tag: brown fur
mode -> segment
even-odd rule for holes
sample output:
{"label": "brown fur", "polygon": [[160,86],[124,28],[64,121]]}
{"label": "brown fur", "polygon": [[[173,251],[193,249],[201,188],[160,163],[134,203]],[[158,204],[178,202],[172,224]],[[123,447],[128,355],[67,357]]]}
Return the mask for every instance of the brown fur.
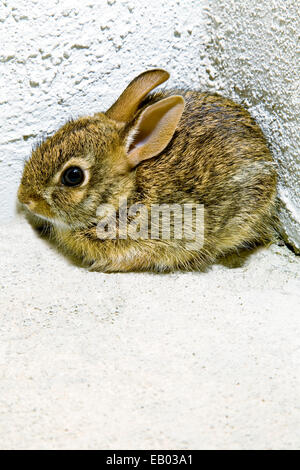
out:
{"label": "brown fur", "polygon": [[[262,132],[246,110],[229,100],[218,95],[193,91],[172,90],[148,95],[141,103],[133,119],[126,123],[116,121],[101,113],[91,117],[84,117],[66,124],[37,148],[25,166],[18,194],[19,200],[24,203],[34,201],[33,211],[38,215],[57,220],[52,225],[52,234],[64,251],[78,257],[86,264],[97,270],[110,272],[115,271],[149,270],[162,272],[178,269],[203,269],[219,257],[237,250],[274,241],[277,216],[275,208],[276,186],[276,171]],[[205,243],[201,250],[192,251],[185,249],[184,240],[123,240],[99,240],[96,233],[97,220],[96,211],[100,203],[111,203],[117,208],[120,195],[128,198],[128,204],[141,203],[150,208],[151,204],[182,204],[191,202],[204,204],[205,214]],[[125,141],[130,130],[140,113],[149,106],[163,98],[177,94],[185,98],[185,109],[171,141],[158,156],[142,162],[132,170],[126,158]],[[60,172],[70,159],[84,161],[90,176],[86,186],[71,188],[62,186],[59,182]]]}

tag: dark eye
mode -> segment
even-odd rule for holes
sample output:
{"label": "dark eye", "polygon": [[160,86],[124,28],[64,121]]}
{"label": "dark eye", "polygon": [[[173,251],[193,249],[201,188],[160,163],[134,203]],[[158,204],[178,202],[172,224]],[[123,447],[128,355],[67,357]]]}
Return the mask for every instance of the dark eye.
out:
{"label": "dark eye", "polygon": [[63,184],[67,186],[76,186],[80,185],[83,181],[84,179],[84,175],[83,171],[80,167],[72,166],[65,170],[63,174],[61,179],[62,183]]}

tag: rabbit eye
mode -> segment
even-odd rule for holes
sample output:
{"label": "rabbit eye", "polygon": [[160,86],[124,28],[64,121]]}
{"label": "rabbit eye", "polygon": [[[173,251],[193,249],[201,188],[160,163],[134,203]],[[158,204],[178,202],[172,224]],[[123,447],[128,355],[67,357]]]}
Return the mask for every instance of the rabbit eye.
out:
{"label": "rabbit eye", "polygon": [[80,167],[72,166],[67,169],[64,172],[61,179],[63,185],[71,187],[77,186],[81,184],[82,183],[84,179],[84,175],[83,171]]}

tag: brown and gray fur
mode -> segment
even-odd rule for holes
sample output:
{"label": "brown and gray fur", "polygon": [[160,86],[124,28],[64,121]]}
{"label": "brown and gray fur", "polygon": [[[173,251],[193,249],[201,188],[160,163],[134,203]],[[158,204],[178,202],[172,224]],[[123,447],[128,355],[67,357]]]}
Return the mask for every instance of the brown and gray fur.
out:
{"label": "brown and gray fur", "polygon": [[[52,236],[62,249],[94,269],[107,272],[149,270],[159,272],[178,270],[201,270],[223,256],[243,249],[272,242],[275,238],[277,218],[276,211],[276,172],[272,158],[261,130],[247,111],[230,100],[215,94],[193,91],[171,90],[151,94],[141,93],[141,98],[129,113],[131,119],[115,119],[115,110],[68,122],[52,136],[35,149],[25,167],[19,190],[18,197],[35,215],[46,218],[51,227]],[[142,240],[99,240],[96,233],[97,216],[96,211],[100,204],[109,203],[118,208],[119,197],[127,197],[128,204],[141,203],[149,207],[153,204],[173,204],[196,203],[204,204],[205,237],[203,247],[199,250],[186,250],[185,240]],[[184,97],[185,106],[172,138],[158,155],[138,162],[135,166],[128,163],[128,136],[145,109],[161,100],[175,95]],[[61,170],[72,164],[81,164],[89,174],[88,180],[82,187],[70,188],[61,186],[60,179]]]}

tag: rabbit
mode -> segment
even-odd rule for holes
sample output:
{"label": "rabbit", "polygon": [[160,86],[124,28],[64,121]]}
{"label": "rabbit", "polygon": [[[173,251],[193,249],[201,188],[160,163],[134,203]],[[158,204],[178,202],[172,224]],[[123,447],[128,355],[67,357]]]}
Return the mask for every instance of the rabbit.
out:
{"label": "rabbit", "polygon": [[[64,253],[76,258],[84,266],[96,271],[109,272],[147,271],[164,272],[194,270],[205,271],[208,266],[231,253],[257,246],[272,243],[277,234],[276,189],[277,176],[274,162],[262,132],[250,114],[241,106],[217,94],[179,89],[152,92],[169,78],[169,73],[161,69],[153,69],[140,74],[130,83],[117,100],[106,112],[69,121],[53,135],[38,145],[25,165],[17,196],[27,210],[50,227],[51,236]],[[184,206],[203,208],[200,242],[191,243],[195,229],[195,214],[187,220],[183,236],[174,234],[178,217],[178,210],[170,223],[172,235],[163,239],[159,219],[151,218],[151,209],[174,207],[179,210]],[[138,230],[130,230],[134,236],[126,236],[123,220],[130,226],[139,220],[139,227],[143,226],[143,236],[138,237]],[[126,201],[127,207],[135,209],[126,213],[121,224],[121,201]],[[104,208],[112,208],[116,211],[106,212]],[[150,235],[154,226],[155,236]]]}

